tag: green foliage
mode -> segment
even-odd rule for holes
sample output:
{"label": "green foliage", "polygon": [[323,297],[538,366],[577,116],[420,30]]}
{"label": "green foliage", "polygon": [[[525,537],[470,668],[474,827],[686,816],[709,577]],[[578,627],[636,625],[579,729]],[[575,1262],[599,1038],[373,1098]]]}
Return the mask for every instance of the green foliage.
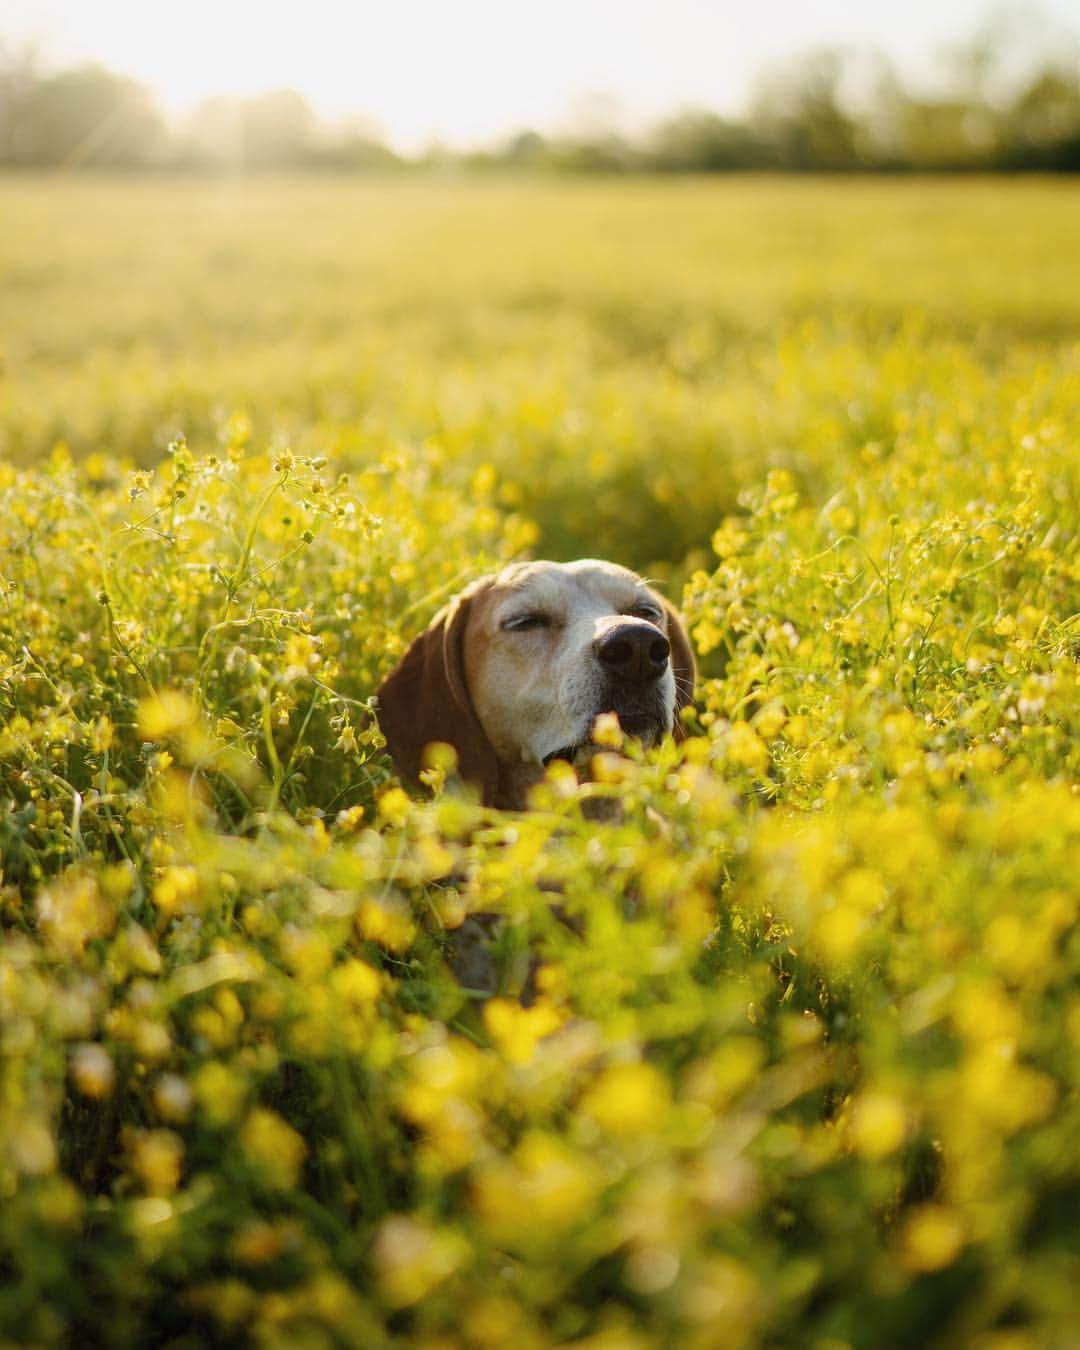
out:
{"label": "green foliage", "polygon": [[[505,190],[311,189],[292,205],[270,184],[229,217],[168,187],[19,190],[19,228],[1,242],[16,302],[0,421],[26,467],[0,467],[0,1337],[20,1343],[498,1346],[1066,1346],[1074,1335],[1077,1285],[1080,797],[1077,793],[1080,361],[1070,328],[1080,297],[1054,247],[1075,225],[1075,194],[1022,189],[990,219],[983,188],[818,193],[776,184],[717,191]],[[481,809],[437,768],[419,801],[397,786],[370,711],[376,682],[445,597],[485,569],[525,552],[605,555],[688,578],[683,604],[704,667],[690,738],[647,755],[611,736],[584,776],[554,765],[523,816]],[[85,230],[49,272],[57,221],[81,210]],[[814,271],[791,243],[818,230]]]}

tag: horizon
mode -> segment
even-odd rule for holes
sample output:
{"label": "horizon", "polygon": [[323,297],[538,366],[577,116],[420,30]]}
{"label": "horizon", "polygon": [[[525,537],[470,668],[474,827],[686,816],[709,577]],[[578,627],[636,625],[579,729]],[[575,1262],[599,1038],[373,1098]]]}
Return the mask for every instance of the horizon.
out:
{"label": "horizon", "polygon": [[324,36],[304,47],[294,39],[302,21],[292,14],[261,12],[247,0],[226,5],[191,0],[183,13],[152,11],[124,0],[92,0],[73,13],[57,0],[0,0],[0,44],[38,46],[50,68],[97,62],[150,88],[170,121],[178,125],[208,98],[290,88],[304,97],[322,121],[359,123],[401,153],[415,153],[436,142],[458,152],[479,149],[528,129],[552,136],[598,126],[632,135],[664,118],[695,107],[734,117],[746,111],[760,77],[816,49],[842,47],[881,53],[906,83],[930,91],[946,81],[949,58],[996,22],[1010,27],[1006,78],[1064,48],[1079,52],[1080,0],[1044,0],[1022,24],[1023,7],[968,0],[948,5],[917,0],[905,8],[855,5],[846,0],[828,0],[811,14],[795,0],[762,0],[750,14],[710,0],[677,0],[665,7],[623,7],[610,0],[593,0],[587,7],[554,0],[541,12],[501,6],[494,0],[465,0],[451,12],[426,0],[404,0],[389,13],[362,2],[343,15],[332,0],[308,0],[301,26]]}

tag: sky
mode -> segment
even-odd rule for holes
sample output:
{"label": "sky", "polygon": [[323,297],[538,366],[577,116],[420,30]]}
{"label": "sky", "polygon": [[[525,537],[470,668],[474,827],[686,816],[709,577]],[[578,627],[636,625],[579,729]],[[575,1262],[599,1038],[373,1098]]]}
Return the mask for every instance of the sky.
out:
{"label": "sky", "polygon": [[[759,71],[814,47],[870,43],[892,57],[905,79],[933,86],[937,54],[969,37],[995,6],[987,0],[569,0],[309,0],[301,4],[264,0],[0,0],[0,39],[10,43],[37,42],[52,64],[95,60],[151,85],[168,113],[179,119],[206,95],[294,87],[328,120],[358,115],[401,150],[416,150],[435,139],[459,149],[485,144],[529,125],[545,131],[566,130],[603,106],[620,129],[632,130],[691,105],[734,114],[744,107]],[[1080,32],[1080,0],[1039,0],[1040,25]]]}

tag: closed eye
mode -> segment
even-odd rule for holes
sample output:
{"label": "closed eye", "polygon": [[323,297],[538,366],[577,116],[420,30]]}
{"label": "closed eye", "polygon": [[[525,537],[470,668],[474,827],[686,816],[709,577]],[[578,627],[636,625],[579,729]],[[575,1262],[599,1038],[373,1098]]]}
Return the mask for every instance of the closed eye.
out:
{"label": "closed eye", "polygon": [[627,615],[640,618],[648,622],[659,625],[663,617],[661,610],[657,606],[647,603],[641,603],[625,611]]}
{"label": "closed eye", "polygon": [[510,616],[502,621],[501,627],[504,631],[519,632],[550,627],[552,623],[550,616],[537,612],[527,612]]}

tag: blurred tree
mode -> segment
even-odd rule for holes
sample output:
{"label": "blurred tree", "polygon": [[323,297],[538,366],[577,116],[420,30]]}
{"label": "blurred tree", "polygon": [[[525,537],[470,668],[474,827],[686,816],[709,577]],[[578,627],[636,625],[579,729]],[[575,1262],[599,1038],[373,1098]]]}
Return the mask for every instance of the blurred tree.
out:
{"label": "blurred tree", "polygon": [[637,154],[625,131],[628,115],[619,95],[607,90],[599,89],[582,92],[572,100],[567,112],[564,133],[549,142],[546,162],[557,169],[575,173],[620,173],[636,167]]}
{"label": "blurred tree", "polygon": [[1080,133],[1080,77],[1056,71],[1046,71],[1036,77],[1029,87],[1023,91],[1012,107],[1009,117],[1009,129],[1015,140],[1034,146],[1052,144]]}
{"label": "blurred tree", "polygon": [[914,168],[939,171],[983,168],[996,150],[998,139],[997,118],[992,109],[962,100],[920,101],[912,99],[907,102],[903,113],[902,142],[906,162]]}
{"label": "blurred tree", "polygon": [[317,128],[315,115],[306,100],[294,90],[281,89],[249,97],[217,96],[205,100],[197,107],[188,124],[183,159],[233,169],[288,167],[301,163],[315,151]]}
{"label": "blurred tree", "polygon": [[845,170],[857,167],[860,162],[858,129],[855,120],[842,105],[840,84],[845,65],[845,53],[832,48],[809,53],[766,72],[758,81],[752,104],[750,126],[766,141],[775,145],[781,167],[793,169]]}
{"label": "blurred tree", "polygon": [[1077,52],[1077,35],[1034,0],[1001,0],[990,7],[970,36],[946,50],[942,55],[946,96],[973,105],[1002,108],[1006,106],[1042,72],[1064,69],[1070,64],[1075,67]]}
{"label": "blurred tree", "polygon": [[11,163],[15,159],[20,130],[25,121],[28,104],[39,81],[39,60],[37,50],[30,45],[18,47],[0,42],[0,163]]}
{"label": "blurred tree", "polygon": [[231,96],[215,95],[201,101],[188,118],[182,137],[181,160],[186,163],[204,164],[222,168],[241,168],[243,159],[241,100]]}
{"label": "blurred tree", "polygon": [[553,168],[574,173],[623,173],[638,167],[638,156],[635,147],[620,135],[611,133],[593,138],[569,138],[551,142],[546,160]]}
{"label": "blurred tree", "polygon": [[891,169],[905,167],[904,122],[909,96],[895,67],[885,55],[871,48],[853,50],[846,54],[838,85],[842,91],[843,105],[848,115],[853,119],[859,159],[864,166]]}
{"label": "blurred tree", "polygon": [[544,137],[534,130],[529,129],[515,134],[502,148],[498,158],[506,165],[517,168],[540,168],[548,161],[550,154],[548,144]]}
{"label": "blurred tree", "polygon": [[[801,171],[896,170],[1080,170],[1080,46],[1075,35],[1033,4],[1008,1],[992,10],[971,37],[944,54],[932,92],[912,93],[883,56],[867,49],[823,49],[774,66],[758,79],[749,114],[738,121],[698,108],[669,117],[642,137],[618,97],[606,92],[585,93],[571,103],[561,132],[547,136],[528,129],[491,148],[464,154],[435,143],[407,162],[430,172],[466,168],[608,173],[641,171],[706,173],[760,168]],[[35,49],[0,43],[0,165],[212,166],[236,170],[305,166],[364,171],[398,167],[406,163],[383,143],[377,128],[360,120],[327,129],[300,93],[286,88],[246,97],[224,96],[204,100],[180,132],[166,128],[148,91],[131,80],[95,65],[44,75]]]}
{"label": "blurred tree", "polygon": [[1003,119],[1004,127],[999,157],[999,166],[1011,169],[1080,170],[1080,74],[1057,70],[1046,70],[1037,76],[1019,95]]}
{"label": "blurred tree", "polygon": [[16,163],[43,165],[144,166],[160,161],[166,147],[165,124],[149,92],[137,82],[96,65],[87,65],[36,80],[20,100],[12,131],[11,158]]}
{"label": "blurred tree", "polygon": [[778,156],[774,147],[754,133],[744,124],[728,120],[704,110],[689,110],[663,122],[654,131],[645,153],[646,161],[651,168],[674,172],[715,172],[775,166]]}
{"label": "blurred tree", "polygon": [[325,169],[360,170],[371,170],[401,168],[406,162],[371,131],[360,127],[341,129],[337,134],[320,137],[316,145],[305,153],[304,162]]}
{"label": "blurred tree", "polygon": [[261,167],[298,164],[311,150],[315,141],[316,119],[310,106],[300,94],[290,89],[281,89],[254,96],[244,102],[242,115],[244,163],[252,167]]}

